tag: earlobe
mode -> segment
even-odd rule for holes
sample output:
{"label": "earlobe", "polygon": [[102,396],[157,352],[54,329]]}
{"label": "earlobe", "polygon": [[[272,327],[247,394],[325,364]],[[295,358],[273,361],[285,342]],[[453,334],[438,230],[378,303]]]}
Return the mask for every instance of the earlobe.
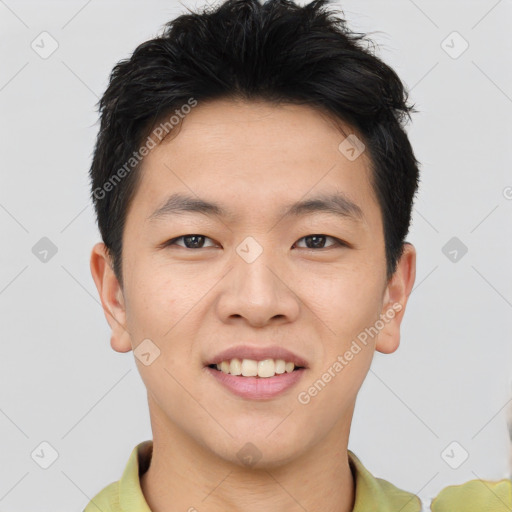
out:
{"label": "earlobe", "polygon": [[392,353],[398,349],[400,342],[400,327],[405,311],[406,305],[414,284],[416,271],[416,252],[414,247],[411,243],[405,242],[402,255],[398,263],[395,273],[390,280],[386,288],[383,301],[383,307],[381,313],[381,318],[384,325],[377,338],[376,346],[376,350],[382,353]]}
{"label": "earlobe", "polygon": [[132,350],[131,338],[128,332],[123,328],[122,332],[115,334],[112,330],[111,339],[111,345],[112,349],[123,354]]}
{"label": "earlobe", "polygon": [[99,294],[106,319],[111,329],[111,345],[113,349],[119,352],[127,352],[132,349],[130,336],[126,328],[126,318],[125,303],[122,289],[111,265],[111,260],[106,247],[104,243],[97,243],[92,250],[90,262],[91,273],[97,288]]}

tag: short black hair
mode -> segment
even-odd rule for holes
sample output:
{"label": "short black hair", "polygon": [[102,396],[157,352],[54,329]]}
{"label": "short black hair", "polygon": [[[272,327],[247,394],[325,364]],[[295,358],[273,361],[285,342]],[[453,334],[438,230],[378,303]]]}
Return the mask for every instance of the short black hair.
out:
{"label": "short black hair", "polygon": [[332,0],[314,0],[302,7],[289,0],[227,0],[222,3],[204,7],[200,13],[190,11],[166,23],[160,35],[139,45],[129,58],[119,61],[112,70],[108,86],[98,103],[101,122],[90,170],[92,196],[100,232],[109,254],[116,275],[122,285],[121,265],[123,232],[128,209],[140,178],[142,146],[149,136],[171,116],[180,122],[190,105],[217,99],[263,100],[273,103],[306,104],[330,115],[349,126],[359,135],[369,152],[371,185],[380,206],[384,228],[387,280],[395,273],[409,227],[414,196],[419,184],[419,166],[404,127],[412,112],[418,111],[408,103],[408,92],[394,70],[375,55],[375,43],[364,34],[348,30],[344,18],[326,5]]}

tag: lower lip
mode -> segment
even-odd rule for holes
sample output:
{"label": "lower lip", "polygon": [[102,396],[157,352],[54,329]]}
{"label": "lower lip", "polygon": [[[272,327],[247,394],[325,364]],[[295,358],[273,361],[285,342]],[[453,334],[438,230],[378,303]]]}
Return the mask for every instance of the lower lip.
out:
{"label": "lower lip", "polygon": [[304,368],[287,373],[279,374],[269,378],[235,376],[209,367],[205,367],[206,371],[211,374],[214,378],[229,390],[236,395],[248,399],[269,399],[275,397],[289,389],[297,383],[301,378],[304,372]]}

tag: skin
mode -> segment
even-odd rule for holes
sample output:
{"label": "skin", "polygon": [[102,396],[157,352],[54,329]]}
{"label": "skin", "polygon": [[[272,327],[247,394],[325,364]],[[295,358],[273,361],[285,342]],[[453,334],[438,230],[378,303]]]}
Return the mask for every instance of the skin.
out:
{"label": "skin", "polygon": [[[226,100],[198,104],[186,117],[177,135],[153,149],[144,161],[142,179],[129,208],[123,237],[123,286],[117,281],[103,243],[95,244],[91,257],[91,269],[111,331],[111,347],[118,352],[129,352],[149,337],[161,353],[148,367],[135,359],[147,390],[154,445],[151,467],[141,478],[141,488],[153,512],[197,510],[212,512],[351,511],[354,503],[354,481],[348,463],[347,446],[356,397],[370,367],[374,352],[393,353],[400,344],[400,325],[415,278],[416,252],[408,242],[393,278],[386,282],[384,238],[381,212],[370,186],[367,153],[350,162],[337,147],[346,138],[332,119],[312,107]],[[204,363],[221,350],[240,343],[284,346],[305,358],[310,365],[297,385],[274,399],[246,400],[230,393],[205,371]],[[358,224],[323,212],[287,219],[282,217],[282,206],[321,192],[342,191],[363,209],[365,221]],[[349,349],[353,340],[397,303],[403,307],[308,404],[300,404],[296,395],[310,386]],[[152,212],[176,191],[220,203],[239,217],[221,220],[201,214],[187,214],[150,221]],[[255,238],[264,252],[249,264],[236,253],[236,247],[248,236]],[[262,458],[252,467],[243,464],[236,454],[248,442],[255,444]],[[182,238],[174,246],[160,247],[166,240],[190,234],[204,235],[199,248],[187,248]],[[324,234],[324,249],[306,241],[304,236]],[[350,247],[336,246],[332,236],[349,243]],[[345,125],[347,134],[355,132]]]}

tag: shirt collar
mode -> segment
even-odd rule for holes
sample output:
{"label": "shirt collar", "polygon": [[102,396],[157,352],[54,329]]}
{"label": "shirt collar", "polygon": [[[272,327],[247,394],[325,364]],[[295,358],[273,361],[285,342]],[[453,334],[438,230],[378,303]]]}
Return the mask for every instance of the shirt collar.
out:
{"label": "shirt collar", "polygon": [[124,512],[151,512],[143,494],[140,484],[140,476],[148,469],[152,454],[153,440],[146,440],[139,444],[133,449],[119,483],[119,499],[120,509]]}
{"label": "shirt collar", "polygon": [[[416,495],[398,488],[386,480],[374,477],[364,466],[360,460],[352,451],[348,450],[349,463],[355,482],[355,500],[352,512],[366,512],[370,510],[374,512],[421,512],[421,501]],[[142,492],[140,484],[140,476],[148,469],[152,455],[153,441],[147,440],[137,445],[132,452],[119,483],[119,504],[123,512],[151,512]]]}
{"label": "shirt collar", "polygon": [[391,483],[383,479],[375,477],[366,469],[358,457],[350,450],[348,450],[349,462],[355,482],[355,498],[354,507],[352,512],[365,512],[370,510],[376,512],[421,512],[422,507],[420,498],[414,494],[396,487]]}

